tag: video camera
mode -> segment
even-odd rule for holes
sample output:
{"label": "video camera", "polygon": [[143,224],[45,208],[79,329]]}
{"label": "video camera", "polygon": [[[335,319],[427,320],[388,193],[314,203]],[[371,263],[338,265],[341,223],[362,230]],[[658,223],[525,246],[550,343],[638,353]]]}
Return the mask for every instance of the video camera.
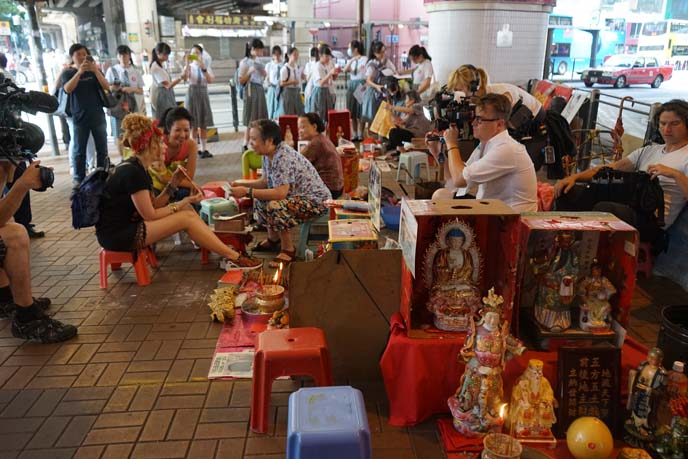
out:
{"label": "video camera", "polygon": [[[6,78],[0,72],[0,160],[5,159],[17,166],[19,161],[27,160],[31,161],[46,141],[42,130],[36,125],[22,120],[19,116],[19,112],[23,111],[33,114],[38,112],[51,113],[57,109],[58,105],[57,99],[53,96],[39,91],[27,91]],[[45,191],[48,187],[52,187],[54,182],[54,171],[50,168],[39,165],[41,185],[42,186],[34,191]]]}
{"label": "video camera", "polygon": [[[474,140],[472,126],[472,122],[475,117],[476,106],[472,104],[468,98],[462,97],[460,101],[456,101],[453,93],[444,86],[441,91],[436,94],[429,105],[423,107],[424,114],[427,119],[434,123],[435,130],[439,131],[443,131],[449,128],[452,124],[456,125],[459,130],[459,140]],[[440,139],[429,138],[427,140],[440,140]]]}

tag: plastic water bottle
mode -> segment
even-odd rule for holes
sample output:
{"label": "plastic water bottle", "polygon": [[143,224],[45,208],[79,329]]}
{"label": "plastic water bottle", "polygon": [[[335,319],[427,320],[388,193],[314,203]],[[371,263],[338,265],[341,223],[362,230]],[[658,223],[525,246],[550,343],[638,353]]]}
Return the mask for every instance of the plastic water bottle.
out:
{"label": "plastic water bottle", "polygon": [[667,391],[670,398],[688,395],[688,376],[685,375],[684,370],[684,362],[679,361],[675,361],[673,365],[672,371],[669,372],[667,386]]}

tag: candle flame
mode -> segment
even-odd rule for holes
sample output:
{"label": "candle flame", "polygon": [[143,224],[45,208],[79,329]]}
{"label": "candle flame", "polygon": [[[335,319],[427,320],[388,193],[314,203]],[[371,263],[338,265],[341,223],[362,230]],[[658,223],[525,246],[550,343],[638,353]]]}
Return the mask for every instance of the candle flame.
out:
{"label": "candle flame", "polygon": [[499,413],[499,417],[503,420],[505,416],[504,417],[508,403],[503,403],[500,408]]}
{"label": "candle flame", "polygon": [[274,275],[273,278],[273,284],[277,284],[278,283],[280,271],[278,270],[277,270]]}

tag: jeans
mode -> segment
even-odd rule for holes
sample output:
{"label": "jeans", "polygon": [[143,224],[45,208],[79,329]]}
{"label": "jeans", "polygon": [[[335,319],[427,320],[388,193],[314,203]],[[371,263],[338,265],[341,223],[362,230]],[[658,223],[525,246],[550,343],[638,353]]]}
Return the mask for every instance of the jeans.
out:
{"label": "jeans", "polygon": [[108,156],[107,149],[107,132],[105,119],[103,115],[93,120],[84,120],[80,122],[74,122],[74,139],[75,144],[73,162],[73,179],[81,182],[85,178],[86,172],[86,155],[89,136],[92,135],[95,143],[97,167],[105,167]]}

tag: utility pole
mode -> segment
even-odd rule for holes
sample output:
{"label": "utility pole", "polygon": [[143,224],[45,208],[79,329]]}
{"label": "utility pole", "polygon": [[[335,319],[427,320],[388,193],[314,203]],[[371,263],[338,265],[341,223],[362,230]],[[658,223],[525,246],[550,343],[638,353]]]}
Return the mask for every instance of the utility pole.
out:
{"label": "utility pole", "polygon": [[[33,45],[31,48],[33,60],[37,65],[40,72],[41,83],[43,92],[48,93],[48,87],[47,76],[44,65],[43,55],[43,51],[38,24],[37,14],[35,6],[35,0],[26,0],[26,8],[29,14],[31,25]],[[46,114],[48,121],[49,131],[53,152],[53,156],[60,156],[53,116],[49,114]]]}

